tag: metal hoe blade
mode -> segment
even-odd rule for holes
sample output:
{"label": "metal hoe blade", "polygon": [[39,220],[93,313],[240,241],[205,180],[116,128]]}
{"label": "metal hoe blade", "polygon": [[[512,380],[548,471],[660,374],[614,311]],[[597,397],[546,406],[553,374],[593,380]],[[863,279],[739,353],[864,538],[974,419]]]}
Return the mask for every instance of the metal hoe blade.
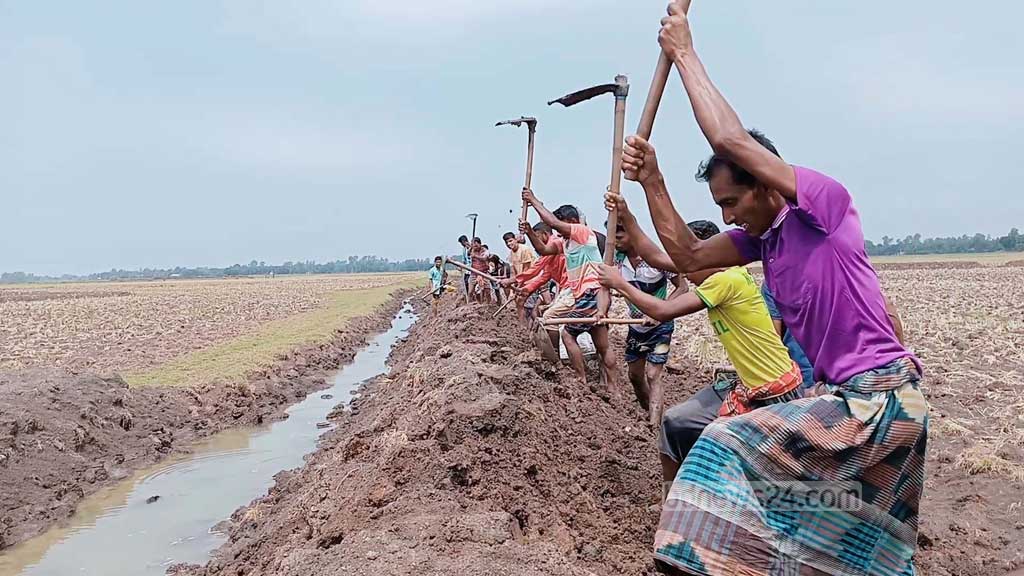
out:
{"label": "metal hoe blade", "polygon": [[611,83],[587,88],[567,95],[555,100],[548,102],[548,106],[556,103],[569,107],[606,93],[612,93],[619,97],[624,97],[628,91],[628,85],[621,83]]}
{"label": "metal hoe blade", "polygon": [[523,124],[527,124],[529,126],[536,126],[537,122],[536,118],[524,116],[518,119],[502,121],[495,124],[495,126],[512,125],[518,127],[522,126]]}

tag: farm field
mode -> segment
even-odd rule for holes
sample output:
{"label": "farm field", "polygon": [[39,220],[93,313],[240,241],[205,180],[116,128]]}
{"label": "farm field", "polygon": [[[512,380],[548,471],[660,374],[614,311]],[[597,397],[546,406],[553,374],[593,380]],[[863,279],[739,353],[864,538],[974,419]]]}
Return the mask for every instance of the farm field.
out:
{"label": "farm field", "polygon": [[[902,316],[907,344],[924,365],[924,391],[931,408],[925,491],[921,506],[918,564],[920,573],[930,576],[990,574],[999,575],[1024,566],[1024,449],[1024,285],[1024,268],[987,266],[963,269],[942,269],[936,261],[919,261],[909,268],[878,266],[883,288]],[[710,378],[710,369],[725,362],[725,356],[704,317],[692,317],[678,320],[670,364],[683,373],[696,365]],[[675,400],[682,400],[689,388],[675,389]],[[902,259],[886,259],[891,263],[907,264]]]}
{"label": "farm field", "polygon": [[381,274],[377,275],[339,275],[144,282],[59,284],[36,286],[0,286],[0,369],[55,367],[72,371],[119,372],[133,384],[176,384],[236,376],[295,347],[325,339],[348,318],[369,312],[398,289],[421,285],[417,274]]}
{"label": "farm field", "polygon": [[941,263],[948,262],[975,262],[982,265],[995,266],[1000,266],[1010,262],[1024,262],[1024,252],[994,252],[992,253],[981,253],[973,254],[969,253],[949,254],[920,255],[876,256],[871,258],[872,263],[876,265],[881,264]]}
{"label": "farm field", "polygon": [[[438,318],[421,320],[393,356],[394,370],[357,399],[357,412],[336,415],[339,428],[299,472],[281,478],[271,493],[237,514],[227,543],[207,566],[190,566],[177,573],[194,576],[257,572],[289,574],[319,573],[408,574],[427,564],[438,573],[584,574],[652,575],[651,550],[661,502],[655,437],[626,383],[610,390],[595,384],[584,387],[544,362],[507,316],[493,321],[487,307],[455,307],[449,301]],[[908,344],[924,365],[923,389],[930,404],[930,428],[916,561],[918,573],[927,576],[1001,576],[1024,567],[1024,400],[1020,387],[1024,365],[1024,269],[992,267],[946,270],[928,267],[880,270],[883,286],[902,314]],[[710,381],[713,369],[726,360],[704,315],[678,319],[666,379],[668,401],[678,403]],[[624,329],[612,334],[613,348],[622,351]]]}
{"label": "farm field", "polygon": [[69,517],[83,498],[165,458],[188,453],[195,442],[223,430],[256,426],[283,418],[289,406],[320,388],[376,334],[386,328],[408,289],[423,285],[419,274],[318,276],[0,287],[0,491],[0,550],[40,533],[55,522]]}
{"label": "farm field", "polygon": [[[425,315],[392,356],[393,373],[368,385],[352,412],[338,412],[323,449],[231,521],[229,539],[210,565],[182,567],[179,573],[191,575],[248,572],[258,566],[282,568],[301,557],[294,573],[327,573],[365,564],[365,573],[398,573],[415,568],[400,550],[417,549],[417,558],[454,573],[490,570],[529,574],[621,573],[639,576],[651,572],[650,549],[660,504],[654,429],[649,429],[626,384],[613,390],[579,386],[542,360],[508,313],[494,320],[485,306],[461,307],[451,297],[438,317]],[[897,267],[878,266],[883,287],[902,315],[908,346],[924,364],[924,390],[931,407],[925,490],[921,503],[917,566],[924,576],[999,575],[1024,567],[1024,352],[1024,268],[990,262],[974,267],[943,268],[942,261],[886,261]],[[82,371],[123,370],[132,384],[174,384],[229,377],[241,367],[275,360],[298,342],[329,338],[340,321],[368,313],[401,287],[420,288],[422,276],[315,277],[0,289],[0,307],[33,321],[37,332],[71,326],[57,345],[38,335],[37,355],[12,357],[9,341],[1,348],[12,367],[56,365]],[[666,380],[668,402],[679,402],[706,384],[726,358],[703,314],[677,320]],[[250,388],[213,387],[225,397],[205,400],[213,426],[230,425],[240,398],[250,397]],[[307,364],[300,354],[264,383],[251,383],[259,398],[269,398],[282,383],[297,381],[296,392],[316,387],[288,374],[293,367]],[[181,406],[161,408],[152,421],[177,413],[205,419],[185,396]],[[166,388],[136,387],[133,412],[140,420],[153,398],[141,394]],[[152,448],[138,448],[138,462],[155,459]],[[613,334],[613,347],[622,351],[624,329]],[[25,516],[43,527],[55,515]],[[441,528],[441,537],[423,530],[426,524]],[[34,493],[22,495],[23,501],[44,501]],[[343,547],[328,545],[348,533]],[[24,534],[11,532],[8,541],[18,541]],[[57,309],[72,320],[55,318]]]}

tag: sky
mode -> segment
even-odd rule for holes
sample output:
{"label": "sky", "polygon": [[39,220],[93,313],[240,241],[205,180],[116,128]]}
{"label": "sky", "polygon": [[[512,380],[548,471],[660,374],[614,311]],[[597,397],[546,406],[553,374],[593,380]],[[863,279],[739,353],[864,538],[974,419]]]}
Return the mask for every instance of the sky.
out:
{"label": "sky", "polygon": [[[478,234],[494,248],[517,221],[525,160],[526,130],[493,126],[499,120],[530,114],[539,118],[533,189],[548,206],[576,203],[595,225],[604,220],[601,197],[609,181],[612,139],[612,99],[605,98],[567,109],[544,104],[566,93],[628,74],[632,83],[626,126],[636,125],[659,51],[656,38],[665,1],[556,0],[392,2],[373,0],[110,2],[0,1],[0,271],[82,274],[116,268],[223,266],[247,261],[330,260],[368,253],[399,260],[457,252],[456,236],[471,232],[467,212],[479,213]],[[1020,165],[1024,124],[1023,4],[1007,1],[913,3],[733,0],[694,0],[690,16],[695,46],[711,76],[747,126],[764,130],[788,161],[827,173],[845,184],[853,195],[868,238],[1002,233],[1024,224],[1024,186],[1013,168]],[[705,185],[692,178],[698,164],[708,153],[677,76],[672,76],[653,136],[672,196],[684,218],[722,220]],[[624,181],[623,190],[650,231],[639,186]]]}

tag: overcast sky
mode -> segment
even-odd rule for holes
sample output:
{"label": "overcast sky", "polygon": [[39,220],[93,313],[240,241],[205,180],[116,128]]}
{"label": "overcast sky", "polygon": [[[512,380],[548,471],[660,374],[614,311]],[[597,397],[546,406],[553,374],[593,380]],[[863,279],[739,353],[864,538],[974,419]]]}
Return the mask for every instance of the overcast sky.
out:
{"label": "overcast sky", "polygon": [[[525,114],[540,118],[533,188],[546,204],[577,203],[595,224],[604,220],[600,200],[609,178],[612,100],[595,100],[572,109],[548,108],[545,101],[626,72],[633,86],[626,123],[634,128],[654,68],[663,1],[557,0],[390,2],[386,0],[106,2],[0,1],[0,271],[85,273],[114,268],[219,265],[250,261],[327,260],[371,253],[395,259],[455,251],[455,237],[470,230],[467,212],[480,212],[479,234],[494,247],[515,223],[525,155],[525,130],[492,127],[496,121]],[[852,190],[868,236],[1000,234],[1024,223],[1024,191],[1020,173],[1024,119],[1024,41],[1019,30],[1024,4],[1016,2],[954,2],[694,0],[691,19],[696,46],[711,75],[746,124],[766,131],[789,161],[830,173]],[[694,122],[677,77],[672,76],[654,137],[675,201],[685,217],[722,220],[706,189],[692,177],[708,149]],[[639,209],[639,188],[629,182],[625,191]]]}

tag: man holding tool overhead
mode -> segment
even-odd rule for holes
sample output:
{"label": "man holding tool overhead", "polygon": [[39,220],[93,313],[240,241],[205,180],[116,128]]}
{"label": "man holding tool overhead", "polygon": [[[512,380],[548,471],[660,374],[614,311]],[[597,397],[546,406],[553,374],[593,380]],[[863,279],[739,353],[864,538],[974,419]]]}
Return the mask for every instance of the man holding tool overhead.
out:
{"label": "man holding tool overhead", "polygon": [[[565,205],[552,212],[546,208],[528,188],[522,191],[523,200],[534,208],[542,221],[563,237],[568,286],[571,290],[574,301],[572,309],[564,317],[576,319],[589,318],[603,319],[607,314],[610,304],[610,299],[606,290],[602,290],[598,281],[599,269],[602,260],[594,231],[581,223],[577,209],[570,205]],[[577,339],[583,332],[589,332],[600,358],[602,384],[614,386],[616,368],[609,349],[608,327],[604,325],[580,323],[566,325],[561,337],[571,364],[582,384],[586,382],[585,363]]]}
{"label": "man holding tool overhead", "polygon": [[[661,378],[671,347],[671,343],[674,332],[674,319],[655,319],[640,308],[624,293],[629,303],[628,312],[630,318],[646,320],[642,325],[629,326],[626,339],[625,356],[628,376],[639,404],[648,411],[650,425],[657,426],[662,416],[662,391]],[[615,237],[616,254],[615,259],[616,271],[606,266],[602,273],[602,284],[611,288],[619,289],[621,284],[606,282],[603,277],[611,274],[625,286],[656,299],[668,301],[676,299],[687,292],[687,287],[679,275],[665,270],[643,259],[639,252],[635,238],[623,225],[624,218],[631,215],[620,212]],[[669,285],[674,286],[670,294]]]}
{"label": "man holding tool overhead", "polygon": [[[726,223],[741,227],[705,240],[694,235],[674,208],[650,142],[634,136],[627,140],[622,164],[625,175],[643,186],[658,235],[678,270],[685,273],[761,260],[768,284],[786,324],[806,352],[818,380],[824,381],[826,394],[770,406],[710,423],[684,460],[663,509],[655,544],[655,558],[661,569],[694,574],[753,573],[813,573],[889,576],[912,574],[928,424],[927,403],[920,389],[921,369],[918,360],[901,345],[888,318],[878,279],[867,258],[859,215],[846,188],[825,174],[786,163],[764,135],[744,128],[738,116],[711,81],[694,49],[688,17],[679,5],[671,4],[658,36],[661,47],[680,74],[696,119],[714,154],[699,167],[698,179],[707,183]],[[849,487],[854,501],[842,507],[779,508],[758,500],[765,491],[805,486],[811,481],[823,487]]]}

